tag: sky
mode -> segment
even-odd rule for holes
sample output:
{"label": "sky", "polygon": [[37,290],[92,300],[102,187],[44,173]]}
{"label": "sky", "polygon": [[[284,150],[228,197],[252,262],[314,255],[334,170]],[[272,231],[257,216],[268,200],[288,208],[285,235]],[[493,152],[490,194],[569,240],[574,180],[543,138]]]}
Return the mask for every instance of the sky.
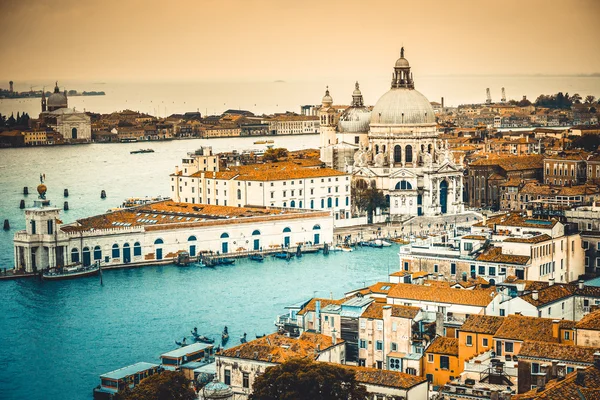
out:
{"label": "sky", "polygon": [[388,76],[402,45],[413,69],[423,76],[452,75],[492,75],[537,74],[560,75],[600,73],[600,0],[504,0],[500,2],[411,0],[320,0],[100,0],[0,0],[0,79],[25,80],[43,79],[164,81],[179,80],[210,81],[307,81],[321,79],[378,76]]}

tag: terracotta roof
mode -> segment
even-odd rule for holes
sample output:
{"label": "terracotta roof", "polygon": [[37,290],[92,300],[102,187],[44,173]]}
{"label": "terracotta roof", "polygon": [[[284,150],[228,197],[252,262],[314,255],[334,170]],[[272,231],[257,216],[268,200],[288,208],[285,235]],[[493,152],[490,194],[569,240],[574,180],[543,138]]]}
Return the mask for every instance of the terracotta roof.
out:
{"label": "terracotta roof", "polygon": [[458,356],[459,342],[458,338],[453,338],[441,336],[437,336],[434,340],[427,348],[425,352],[428,353],[442,354],[447,355]]}
{"label": "terracotta roof", "polygon": [[496,333],[504,321],[504,317],[493,316],[489,315],[470,315],[465,321],[461,327],[460,326],[460,331],[467,332],[488,334],[492,335]]}
{"label": "terracotta roof", "polygon": [[[254,340],[223,351],[219,354],[228,357],[276,363],[282,363],[292,358],[307,358],[316,359],[320,353],[333,346],[332,338],[321,334],[305,332],[298,338],[294,339],[278,333],[274,333],[259,339]],[[337,344],[343,343],[343,340],[338,339]]]}
{"label": "terracotta roof", "polygon": [[256,222],[266,220],[288,219],[303,218],[310,214],[317,217],[318,213],[297,210],[260,207],[235,207],[185,203],[179,203],[168,200],[99,215],[77,220],[75,224],[61,226],[62,231],[69,232],[104,229],[117,229],[143,227],[146,231],[155,230],[176,229],[182,227],[234,224]]}
{"label": "terracotta roof", "polygon": [[596,330],[600,330],[600,309],[599,309],[584,316],[576,325],[576,329]]}
{"label": "terracotta roof", "polygon": [[520,298],[529,303],[537,307],[549,304],[573,295],[576,288],[571,285],[554,284],[554,285],[546,287],[538,291],[537,296],[538,296],[537,301],[533,299],[534,294],[532,293],[520,296]]}
{"label": "terracotta roof", "polygon": [[522,265],[529,263],[530,257],[528,256],[505,254],[502,253],[502,247],[491,247],[486,251],[478,256],[475,260],[482,261]]}
{"label": "terracotta roof", "polygon": [[415,386],[423,383],[427,381],[426,378],[395,371],[372,368],[334,364],[337,366],[354,371],[356,379],[360,383],[394,388],[409,389]]}
{"label": "terracotta roof", "polygon": [[373,302],[367,307],[361,316],[361,318],[379,319],[383,319],[383,308],[387,306],[391,308],[391,316],[401,318],[414,319],[421,310],[419,307],[408,306],[398,305],[391,305],[384,303],[379,303]]}
{"label": "terracotta roof", "polygon": [[561,380],[555,379],[546,383],[544,391],[536,388],[524,393],[512,396],[510,400],[565,400],[569,399],[578,400],[595,400],[600,399],[600,368],[593,366],[589,366],[582,371],[584,375],[584,383],[580,384],[576,382],[578,371],[574,371]]}
{"label": "terracotta roof", "polygon": [[518,340],[518,341],[533,340],[548,342],[558,342],[558,338],[553,337],[553,320],[545,318],[533,317],[517,315],[510,315],[505,317],[503,323],[494,336],[496,338]]}
{"label": "terracotta roof", "polygon": [[591,347],[577,346],[565,344],[534,341],[524,341],[519,352],[519,357],[525,357],[549,360],[569,361],[573,362],[582,363],[593,364],[594,360],[594,353],[598,352],[599,348]]}
{"label": "terracotta roof", "polygon": [[[210,179],[212,178],[230,180],[228,179],[255,181],[272,181],[298,179],[348,176],[346,173],[329,168],[317,168],[314,162],[306,160],[295,160],[261,164],[255,164],[229,167],[229,169],[213,173],[211,172],[199,171],[189,176],[194,177],[199,177],[205,173],[205,179]],[[322,164],[319,161],[318,165]]]}
{"label": "terracotta roof", "polygon": [[484,242],[488,238],[482,235],[465,235],[467,236],[463,236],[462,239],[475,240],[483,240]]}
{"label": "terracotta roof", "polygon": [[368,294],[372,293],[381,294],[386,294],[390,291],[389,290],[395,285],[389,282],[379,282],[377,283],[372,285],[360,291],[361,294]]}
{"label": "terracotta roof", "polygon": [[552,237],[547,234],[542,234],[532,237],[512,237],[504,240],[504,242],[525,243],[540,243],[552,239]]}
{"label": "terracotta roof", "polygon": [[316,301],[320,301],[320,308],[322,309],[328,305],[333,304],[340,305],[349,299],[345,298],[337,300],[319,298],[312,298],[306,305],[304,308],[297,312],[297,315],[303,315],[311,311],[316,311]]}
{"label": "terracotta roof", "polygon": [[498,156],[491,154],[486,158],[481,158],[471,163],[470,166],[498,166],[507,171],[511,171],[533,169],[543,169],[543,155],[511,156]]}
{"label": "terracotta roof", "polygon": [[471,305],[485,307],[491,302],[493,298],[490,294],[495,293],[495,289],[467,290],[436,286],[428,286],[413,284],[409,284],[399,283],[394,286],[388,294],[388,298],[396,298],[455,304]]}

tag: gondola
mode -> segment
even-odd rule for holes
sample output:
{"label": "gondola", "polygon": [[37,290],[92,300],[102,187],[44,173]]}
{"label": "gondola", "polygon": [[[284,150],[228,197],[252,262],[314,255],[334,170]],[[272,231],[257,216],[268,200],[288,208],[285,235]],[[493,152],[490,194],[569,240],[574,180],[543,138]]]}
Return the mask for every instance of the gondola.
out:
{"label": "gondola", "polygon": [[256,335],[256,339],[259,339],[265,337],[265,334],[260,335],[256,334],[255,337]]}
{"label": "gondola", "polygon": [[247,335],[245,332],[242,337],[240,339],[240,343],[246,343],[247,341]]}
{"label": "gondola", "polygon": [[250,255],[249,259],[252,261],[255,261],[260,262],[264,261],[264,256],[260,254],[252,254],[254,255]]}
{"label": "gondola", "polygon": [[276,253],[275,252],[274,257],[281,259],[284,259],[289,260],[291,257],[290,253],[286,252],[278,252],[280,253]]}
{"label": "gondola", "polygon": [[219,259],[219,264],[222,265],[230,265],[235,263],[235,259],[225,258],[220,260]]}
{"label": "gondola", "polygon": [[183,337],[182,341],[181,342],[175,341],[176,345],[183,347],[188,345],[186,337]]}
{"label": "gondola", "polygon": [[229,339],[228,329],[226,325],[222,333],[222,345],[224,346],[226,344]]}

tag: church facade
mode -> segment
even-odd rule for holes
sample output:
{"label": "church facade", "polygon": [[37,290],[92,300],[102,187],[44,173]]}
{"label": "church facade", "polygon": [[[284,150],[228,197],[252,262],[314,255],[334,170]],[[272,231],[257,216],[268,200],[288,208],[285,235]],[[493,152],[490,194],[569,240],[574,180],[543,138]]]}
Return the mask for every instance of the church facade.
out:
{"label": "church facade", "polygon": [[352,173],[354,186],[363,187],[375,187],[383,192],[389,202],[390,216],[430,216],[461,213],[465,210],[462,199],[463,187],[463,168],[455,163],[446,141],[439,139],[434,111],[426,97],[416,90],[409,64],[402,49],[400,58],[395,63],[390,90],[379,99],[371,111],[365,107],[357,83],[353,96],[352,106],[342,113],[335,125],[330,118],[322,119],[329,111],[333,102],[328,90],[323,100],[323,106],[320,111],[321,119],[321,149],[322,161],[335,168],[339,168],[340,149],[354,148],[350,161],[345,151],[343,168]]}
{"label": "church facade", "polygon": [[41,105],[42,111],[40,115],[40,121],[41,125],[50,128],[56,132],[61,134],[66,142],[71,143],[87,143],[91,142],[91,117],[84,112],[79,112],[74,109],[68,108],[67,90],[61,93],[57,82],[53,93],[46,99],[45,94],[42,93]]}

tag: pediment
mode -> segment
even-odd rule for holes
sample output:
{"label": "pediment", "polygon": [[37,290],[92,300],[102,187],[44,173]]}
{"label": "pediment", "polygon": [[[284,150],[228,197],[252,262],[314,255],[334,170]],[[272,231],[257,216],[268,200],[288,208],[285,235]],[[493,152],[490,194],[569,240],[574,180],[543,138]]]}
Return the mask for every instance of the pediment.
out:
{"label": "pediment", "polygon": [[456,166],[449,162],[446,162],[439,167],[435,172],[438,173],[459,172],[459,170]]}
{"label": "pediment", "polygon": [[390,178],[414,178],[418,176],[417,174],[410,169],[406,168],[401,168],[394,171],[390,174]]}
{"label": "pediment", "polygon": [[358,177],[369,177],[369,178],[373,177],[377,177],[377,174],[373,172],[370,168],[366,167],[359,167],[353,171],[352,175]]}

